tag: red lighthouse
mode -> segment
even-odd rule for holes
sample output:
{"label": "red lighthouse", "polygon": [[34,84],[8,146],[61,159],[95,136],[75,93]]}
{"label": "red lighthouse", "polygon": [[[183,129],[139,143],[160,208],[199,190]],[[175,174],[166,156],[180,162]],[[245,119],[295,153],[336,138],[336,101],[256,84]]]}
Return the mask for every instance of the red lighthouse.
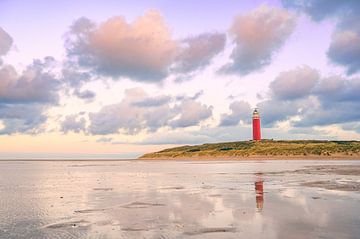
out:
{"label": "red lighthouse", "polygon": [[253,112],[252,120],[253,128],[253,140],[257,141],[261,140],[261,132],[260,121],[260,117],[257,109],[255,108]]}

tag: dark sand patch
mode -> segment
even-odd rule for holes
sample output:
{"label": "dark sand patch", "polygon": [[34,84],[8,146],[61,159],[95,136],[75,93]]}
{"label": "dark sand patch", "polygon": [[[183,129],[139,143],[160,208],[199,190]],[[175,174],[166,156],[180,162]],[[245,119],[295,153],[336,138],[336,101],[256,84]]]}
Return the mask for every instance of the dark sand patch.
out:
{"label": "dark sand patch", "polygon": [[78,220],[76,221],[72,221],[57,223],[49,224],[44,226],[43,228],[58,229],[70,228],[79,227],[86,227],[90,225],[90,222],[85,220]]}
{"label": "dark sand patch", "polygon": [[296,173],[297,174],[309,174],[328,175],[332,174],[339,175],[351,175],[360,176],[360,165],[323,165],[319,166],[305,166],[304,168],[295,170],[288,170],[276,172],[268,172],[264,174],[271,175],[275,175],[292,174]]}
{"label": "dark sand patch", "polygon": [[112,188],[93,188],[93,190],[98,191],[111,191],[114,189]]}
{"label": "dark sand patch", "polygon": [[209,197],[222,197],[222,195],[220,194],[213,194],[209,195]]}
{"label": "dark sand patch", "polygon": [[93,224],[100,226],[104,226],[113,225],[111,220],[101,220],[103,221],[98,221]]}
{"label": "dark sand patch", "polygon": [[186,188],[182,186],[173,186],[171,187],[165,187],[159,188],[162,190],[181,190]]}
{"label": "dark sand patch", "polygon": [[314,181],[310,182],[306,182],[301,184],[303,186],[313,187],[317,187],[326,189],[330,190],[349,191],[360,191],[360,183],[352,181],[341,183],[334,181]]}
{"label": "dark sand patch", "polygon": [[343,175],[360,175],[360,165],[324,165],[320,166],[308,166],[304,169],[303,170],[307,172],[314,173],[334,174]]}
{"label": "dark sand patch", "polygon": [[120,230],[125,231],[135,232],[140,231],[147,231],[150,229],[144,228],[134,228],[126,227],[128,228],[123,228]]}
{"label": "dark sand patch", "polygon": [[200,187],[203,189],[211,189],[215,188],[215,186],[209,185],[204,185]]}
{"label": "dark sand patch", "polygon": [[236,232],[236,228],[232,227],[226,227],[222,228],[221,227],[217,228],[202,228],[191,231],[184,232],[185,235],[198,235],[210,233],[221,233],[232,232]]}
{"label": "dark sand patch", "polygon": [[105,209],[85,209],[83,210],[76,210],[73,212],[78,213],[83,213],[83,214],[87,213],[91,213],[96,212],[105,211]]}
{"label": "dark sand patch", "polygon": [[165,204],[158,203],[154,203],[138,202],[134,202],[121,206],[123,208],[144,208],[160,206],[165,206]]}

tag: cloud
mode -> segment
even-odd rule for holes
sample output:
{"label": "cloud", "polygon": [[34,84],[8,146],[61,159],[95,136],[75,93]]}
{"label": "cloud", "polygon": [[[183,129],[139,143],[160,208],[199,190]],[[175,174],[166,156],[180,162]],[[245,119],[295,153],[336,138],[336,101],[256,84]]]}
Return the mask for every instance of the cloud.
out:
{"label": "cloud", "polygon": [[318,83],[313,91],[319,96],[327,97],[332,96],[330,97],[335,97],[344,89],[346,81],[340,77],[338,76],[332,76],[325,78],[318,82]]}
{"label": "cloud", "polygon": [[360,78],[345,78],[335,75],[323,78],[319,75],[318,71],[307,66],[304,66],[290,71],[280,73],[273,82],[270,83],[270,98],[264,101],[258,103],[257,107],[259,107],[263,125],[267,127],[272,126],[277,122],[290,120],[292,125],[296,127],[303,127],[322,126],[334,124],[341,124],[360,121],[360,95],[357,93],[360,92]]}
{"label": "cloud", "polygon": [[187,38],[182,41],[183,46],[180,51],[175,60],[175,65],[173,71],[180,73],[189,73],[202,68],[208,65],[212,58],[224,50],[226,39],[226,35],[222,33],[205,33],[197,36]]}
{"label": "cloud", "polygon": [[97,138],[96,142],[107,143],[109,143],[113,141],[113,138],[109,137],[102,137],[98,139]]}
{"label": "cloud", "polygon": [[360,29],[359,27],[358,32],[349,30],[341,31],[335,33],[332,38],[332,41],[328,50],[328,57],[335,63],[344,66],[346,66],[347,70],[347,74],[350,75],[355,73],[360,72]]}
{"label": "cloud", "polygon": [[154,107],[161,106],[170,102],[171,98],[170,96],[164,95],[160,95],[162,96],[149,97],[140,100],[133,103],[135,105],[133,106],[144,107]]}
{"label": "cloud", "polygon": [[360,101],[360,96],[358,93],[360,90],[360,81],[359,77],[347,79],[340,76],[332,76],[322,79],[321,81],[314,90],[314,92],[319,98],[323,104],[323,105],[327,107],[332,104],[338,102],[345,102]]}
{"label": "cloud", "polygon": [[232,61],[221,68],[220,72],[229,73],[238,73],[245,75],[261,69],[270,64],[274,53],[280,49],[284,44],[286,40],[291,34],[295,27],[295,18],[284,9],[273,8],[263,5],[246,15],[241,15],[236,17],[230,29],[230,35],[232,36],[235,47],[232,52],[230,57]]}
{"label": "cloud", "polygon": [[302,11],[309,15],[314,21],[321,21],[330,18],[337,20],[337,26],[335,31],[333,34],[327,54],[332,63],[345,67],[347,75],[351,75],[360,72],[360,1],[356,0],[339,1],[317,0],[308,0],[298,1],[282,0],[285,7]]}
{"label": "cloud", "polygon": [[[269,85],[268,99],[261,98],[261,100],[257,105],[260,111],[263,127],[273,127],[278,122],[289,120],[291,117],[305,115],[308,110],[315,107],[319,104],[318,99],[327,94],[326,89],[331,90],[333,86],[337,87],[337,83],[326,84],[324,80],[320,81],[320,76],[317,70],[309,67],[310,66],[303,66],[292,70],[281,72],[278,75]],[[251,118],[251,112],[250,103],[243,101],[233,101],[230,106],[231,114],[222,114],[221,117],[220,126],[231,126],[238,125],[241,119],[246,123],[249,123]]]}
{"label": "cloud", "polygon": [[230,107],[231,113],[229,114],[222,114],[221,117],[220,126],[231,126],[238,125],[241,119],[242,120],[248,123],[249,123],[251,118],[251,108],[249,103],[244,101],[235,101],[230,104],[229,109]]}
{"label": "cloud", "polygon": [[148,145],[157,145],[176,144],[200,144],[206,142],[210,142],[211,138],[205,135],[197,135],[193,133],[183,132],[172,132],[168,133],[159,133],[146,138],[137,144]]}
{"label": "cloud", "polygon": [[269,99],[261,102],[256,105],[259,109],[261,117],[261,122],[264,127],[273,127],[275,123],[282,121],[287,120],[292,116],[294,116],[298,114],[301,106],[303,105],[307,105],[306,102],[301,102],[298,100],[291,101],[273,99]]}
{"label": "cloud", "polygon": [[42,125],[47,119],[47,115],[46,117],[45,111],[47,107],[45,105],[36,103],[32,104],[4,104],[0,103],[0,119],[3,123],[4,127],[0,130],[0,134],[26,133],[33,134],[39,133],[43,131]]}
{"label": "cloud", "polygon": [[78,115],[74,114],[75,115],[70,115],[66,116],[64,120],[61,123],[61,132],[67,133],[71,131],[78,133],[85,130],[86,121],[83,117],[79,118]]}
{"label": "cloud", "polygon": [[[123,109],[125,106],[115,104],[113,105],[109,105],[102,108],[99,112],[95,113],[89,113],[90,122],[89,131],[91,134],[102,135],[117,133],[122,126],[126,126],[126,120],[130,121],[126,114],[121,118],[121,114]],[[137,119],[135,117],[132,122],[129,122],[128,128],[130,132],[135,132],[136,129],[140,127],[136,124]]]}
{"label": "cloud", "polygon": [[197,92],[192,96],[182,95],[180,95],[176,96],[176,100],[181,101],[185,99],[197,100],[198,99],[205,93],[203,92],[205,91],[201,90]]}
{"label": "cloud", "polygon": [[356,0],[339,1],[319,0],[302,0],[298,1],[288,0],[282,0],[284,7],[291,8],[303,11],[309,15],[316,21],[320,21],[325,19],[329,17],[334,17],[334,15],[337,17],[342,17],[346,14],[349,14],[349,10],[352,12],[356,12],[360,11],[360,2]]}
{"label": "cloud", "polygon": [[5,55],[10,49],[13,43],[13,39],[12,38],[4,29],[0,27],[0,56]]}
{"label": "cloud", "polygon": [[162,127],[185,127],[197,125],[203,120],[209,117],[211,114],[212,107],[204,105],[189,98],[182,99],[179,103],[171,104],[171,99],[167,95],[150,96],[141,88],[133,88],[125,90],[125,94],[123,100],[119,103],[105,106],[98,112],[89,114],[90,124],[88,131],[92,134],[102,135],[119,133],[119,132],[127,134],[136,134],[145,131],[155,132]]}
{"label": "cloud", "polygon": [[360,120],[360,116],[359,109],[360,111],[359,101],[352,102],[335,102],[329,107],[321,107],[309,110],[305,114],[301,116],[301,120],[295,123],[294,125],[299,127],[319,125],[321,126],[335,124],[352,122]]}
{"label": "cloud", "polygon": [[[97,24],[89,19],[83,17],[75,21],[66,35],[65,45],[68,57],[68,67],[76,66],[80,69],[85,69],[89,70],[93,73],[112,77],[114,79],[124,78],[129,78],[136,81],[147,82],[160,82],[170,74],[179,74],[184,78],[191,78],[191,73],[202,69],[210,63],[212,58],[224,49],[226,38],[225,34],[221,33],[205,33],[180,40],[173,39],[170,31],[159,11],[151,10],[129,23],[121,16],[112,17],[104,22]],[[70,77],[73,84],[83,81],[83,77],[75,76]]]}
{"label": "cloud", "polygon": [[146,14],[138,18],[134,22],[129,23],[122,17],[115,17],[111,18],[97,26],[96,24],[85,18],[81,18],[74,22],[68,34],[66,46],[68,55],[75,58],[77,63],[81,66],[90,67],[99,73],[115,77],[129,77],[135,80],[142,81],[158,81],[166,76],[168,68],[172,63],[175,57],[178,47],[178,43],[171,38],[170,32],[164,21],[162,15],[157,11],[148,11]]}
{"label": "cloud", "polygon": [[3,123],[5,127],[0,132],[1,134],[24,133],[35,133],[43,131],[42,124],[47,120],[46,111],[50,106],[57,104],[59,98],[58,93],[60,83],[51,71],[51,65],[55,59],[48,57],[42,61],[36,60],[30,65],[20,74],[16,71],[14,67],[10,65],[3,65],[0,69],[0,119]]}
{"label": "cloud", "polygon": [[171,126],[175,128],[180,127],[187,127],[197,125],[203,120],[207,119],[212,116],[212,111],[213,107],[212,106],[208,106],[199,102],[194,101],[190,99],[186,99],[181,102],[181,104],[176,106],[175,109],[176,110],[180,112],[180,114],[179,118],[174,120],[170,122]]}
{"label": "cloud", "polygon": [[251,127],[247,126],[243,126],[237,125],[239,126],[219,127],[202,127],[201,129],[189,131],[172,131],[164,133],[165,132],[158,132],[147,137],[143,140],[137,144],[148,144],[152,145],[161,144],[202,144],[206,143],[227,142],[234,141],[250,139],[251,135]]}
{"label": "cloud", "polygon": [[193,100],[195,100],[201,97],[204,93],[204,92],[205,91],[201,90],[197,92],[191,97],[189,97]]}
{"label": "cloud", "polygon": [[[313,95],[316,96],[319,103],[316,107],[309,107],[301,117],[300,121],[296,123],[297,126],[324,125],[354,122],[360,121],[360,96],[358,93],[360,90],[360,78],[344,79],[338,76],[332,76],[334,77],[323,78],[318,88]],[[341,86],[336,90],[332,87],[321,88],[321,86],[328,85],[332,85],[330,84]]]}
{"label": "cloud", "polygon": [[69,66],[66,62],[63,66],[62,72],[61,73],[62,77],[62,81],[68,85],[73,88],[78,89],[86,83],[90,81],[92,79],[92,75],[88,72],[82,72],[72,66]]}
{"label": "cloud", "polygon": [[87,100],[93,100],[95,98],[96,94],[95,92],[88,90],[81,91],[75,90],[74,93],[76,96],[82,99]]}
{"label": "cloud", "polygon": [[60,83],[48,68],[50,63],[48,62],[41,62],[36,60],[21,73],[23,74],[18,74],[14,67],[10,65],[3,65],[0,69],[0,103],[44,103],[55,102],[58,100],[58,96],[57,91]]}
{"label": "cloud", "polygon": [[346,123],[342,125],[342,128],[345,130],[349,130],[354,131],[358,133],[360,133],[360,123],[358,122],[352,122],[350,123]]}
{"label": "cloud", "polygon": [[303,66],[293,70],[282,72],[275,78],[275,80],[270,83],[270,88],[274,98],[283,99],[283,100],[300,98],[306,96],[308,96],[311,91],[317,83],[320,77],[318,71],[314,69],[307,66]]}
{"label": "cloud", "polygon": [[98,78],[88,71],[84,71],[80,69],[78,69],[76,65],[69,64],[71,63],[66,61],[62,64],[61,77],[60,81],[63,83],[63,87],[67,95],[72,95],[77,97],[88,102],[89,102],[95,99],[96,95],[95,91],[81,89],[87,83],[91,81],[93,81],[97,79]]}

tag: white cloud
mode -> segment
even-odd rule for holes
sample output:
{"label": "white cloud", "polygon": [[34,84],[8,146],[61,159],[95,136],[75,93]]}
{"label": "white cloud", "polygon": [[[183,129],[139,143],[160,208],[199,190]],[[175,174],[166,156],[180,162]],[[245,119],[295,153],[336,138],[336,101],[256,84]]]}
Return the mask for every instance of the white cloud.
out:
{"label": "white cloud", "polygon": [[180,104],[175,107],[175,110],[178,110],[180,113],[179,118],[171,121],[170,123],[173,127],[177,128],[178,127],[187,127],[197,125],[203,120],[204,120],[212,116],[212,111],[213,107],[205,105],[190,99],[184,99]]}
{"label": "white cloud", "polygon": [[242,120],[248,123],[250,122],[251,116],[251,108],[249,103],[245,101],[235,101],[230,104],[229,109],[230,107],[231,113],[229,114],[223,114],[221,115],[221,119],[220,126],[233,126],[239,124],[240,120]]}
{"label": "white cloud", "polygon": [[69,115],[65,117],[65,118],[61,123],[61,131],[65,133],[67,133],[71,131],[78,133],[85,130],[85,127],[86,121],[83,116],[79,118],[78,115]]}
{"label": "white cloud", "polygon": [[141,88],[133,88],[125,91],[125,95],[122,101],[119,103],[103,106],[99,112],[89,114],[90,124],[88,131],[92,134],[113,134],[121,132],[127,134],[137,134],[144,130],[152,132],[156,131],[162,127],[185,127],[197,125],[202,121],[208,118],[212,115],[212,106],[207,106],[190,98],[181,99],[179,103],[175,103],[179,100],[172,99],[176,102],[172,103],[169,96],[164,95],[154,96],[150,96]]}

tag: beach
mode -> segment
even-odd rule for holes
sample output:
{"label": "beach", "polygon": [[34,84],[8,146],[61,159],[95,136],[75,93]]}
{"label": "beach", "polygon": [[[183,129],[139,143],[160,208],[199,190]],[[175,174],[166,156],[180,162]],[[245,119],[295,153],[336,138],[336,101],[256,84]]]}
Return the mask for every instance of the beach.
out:
{"label": "beach", "polygon": [[200,161],[192,160],[154,160],[94,161],[0,161],[0,238],[159,238],[357,238],[360,233],[360,161],[352,160],[296,160],[291,160]]}

